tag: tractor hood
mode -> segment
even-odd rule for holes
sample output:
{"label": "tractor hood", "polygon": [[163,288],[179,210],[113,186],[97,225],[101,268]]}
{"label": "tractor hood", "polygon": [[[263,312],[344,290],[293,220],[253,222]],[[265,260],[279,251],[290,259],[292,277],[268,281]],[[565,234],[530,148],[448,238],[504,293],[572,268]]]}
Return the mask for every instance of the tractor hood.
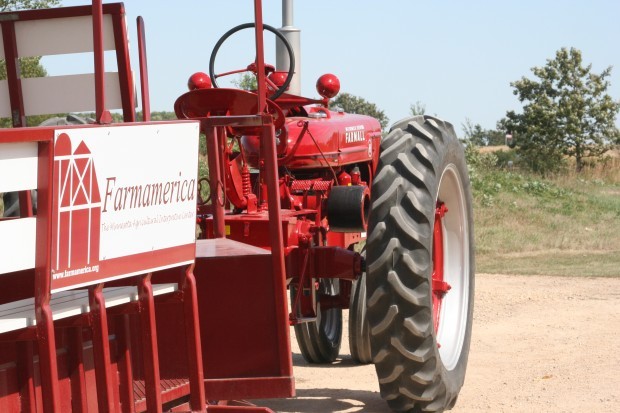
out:
{"label": "tractor hood", "polygon": [[[373,153],[379,149],[381,130],[380,123],[372,117],[328,110],[321,106],[305,106],[303,115],[286,117],[285,123],[282,129],[277,132],[279,165],[292,169],[306,169],[323,168],[328,165],[335,168],[344,165],[372,160]],[[259,143],[258,136],[244,136],[241,141],[250,164],[257,164]],[[286,141],[280,141],[284,137]]]}

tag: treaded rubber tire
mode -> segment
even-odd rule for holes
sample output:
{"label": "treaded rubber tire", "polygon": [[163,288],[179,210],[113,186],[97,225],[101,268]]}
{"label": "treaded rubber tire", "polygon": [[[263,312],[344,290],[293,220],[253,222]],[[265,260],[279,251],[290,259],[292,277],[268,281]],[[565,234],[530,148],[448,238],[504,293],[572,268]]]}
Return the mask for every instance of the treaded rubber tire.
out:
{"label": "treaded rubber tire", "polygon": [[19,216],[19,205],[18,192],[8,192],[3,194],[3,200],[4,208],[3,217],[15,217]]}
{"label": "treaded rubber tire", "polygon": [[[352,359],[359,364],[368,364],[372,362],[368,322],[366,316],[366,273],[364,272],[358,279],[352,283],[350,306],[349,307],[349,345]],[[365,258],[366,254],[365,250],[360,254]]]}
{"label": "treaded rubber tire", "polygon": [[[338,308],[332,308],[321,313],[320,306],[320,302],[317,302],[317,320],[315,321],[298,324],[294,326],[295,335],[301,351],[302,355],[307,362],[315,364],[324,364],[334,362],[338,356],[341,347],[343,323],[342,318],[342,309]],[[334,280],[320,279],[321,290],[330,290],[331,295],[335,295],[339,292],[334,284]],[[291,300],[294,300],[295,293],[295,289],[291,287]],[[321,301],[318,297],[316,301]]]}
{"label": "treaded rubber tire", "polygon": [[[19,192],[8,192],[3,194],[4,213],[3,214],[4,217],[19,217],[20,215]],[[37,215],[36,214],[37,208],[37,190],[31,190],[31,194],[33,206],[33,214]]]}
{"label": "treaded rubber tire", "polygon": [[[394,411],[420,412],[425,411],[439,412],[452,408],[464,381],[470,343],[474,293],[474,250],[471,190],[462,146],[458,140],[451,124],[430,116],[416,116],[398,122],[382,140],[380,159],[371,192],[372,199],[367,247],[367,315],[370,328],[371,350],[380,385],[381,395]],[[460,199],[460,209],[448,204],[448,214],[460,213],[462,250],[451,250],[444,237],[444,264],[452,259],[461,260],[460,270],[449,276],[457,277],[460,290],[456,306],[447,302],[452,290],[444,298],[439,319],[449,317],[457,319],[455,331],[443,331],[441,321],[438,334],[434,331],[432,302],[433,244],[433,225],[440,186],[444,184],[444,174],[458,194],[447,196]],[[444,347],[438,348],[438,338],[449,343],[450,357],[443,355]]]}

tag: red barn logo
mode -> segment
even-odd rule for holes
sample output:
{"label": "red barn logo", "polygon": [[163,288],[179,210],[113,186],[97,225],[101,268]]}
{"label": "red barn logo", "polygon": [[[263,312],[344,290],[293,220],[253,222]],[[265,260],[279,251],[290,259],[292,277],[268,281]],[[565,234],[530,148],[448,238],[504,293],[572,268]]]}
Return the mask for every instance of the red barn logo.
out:
{"label": "red barn logo", "polygon": [[53,231],[53,245],[51,265],[54,280],[95,272],[99,270],[99,258],[101,207],[101,201],[95,167],[91,153],[87,145],[82,141],[73,151],[71,139],[66,133],[59,135],[55,143],[54,168],[54,176],[56,181],[53,185],[54,202]]}

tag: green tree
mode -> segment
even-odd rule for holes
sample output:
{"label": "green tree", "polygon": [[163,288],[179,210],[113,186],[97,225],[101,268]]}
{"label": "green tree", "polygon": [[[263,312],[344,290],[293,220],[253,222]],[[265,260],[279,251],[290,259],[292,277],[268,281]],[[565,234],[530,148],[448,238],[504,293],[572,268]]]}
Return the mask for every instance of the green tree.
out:
{"label": "green tree", "polygon": [[240,89],[249,91],[253,91],[257,90],[257,78],[251,73],[246,72],[239,75],[238,79],[231,80],[231,83],[235,86]]}
{"label": "green tree", "polygon": [[388,126],[389,119],[382,110],[378,109],[376,105],[360,97],[344,92],[339,94],[336,98],[330,101],[329,106],[331,108],[340,108],[348,113],[361,114],[373,117],[380,122],[382,129],[384,129]]}
{"label": "green tree", "polygon": [[[163,111],[157,111],[155,112],[151,112],[151,120],[153,121],[157,121],[176,120],[177,118],[175,112]],[[137,119],[141,119],[141,112],[139,118]]]}
{"label": "green tree", "polygon": [[410,105],[410,114],[415,116],[418,115],[424,115],[426,112],[426,105],[420,101],[416,101],[416,103]]}
{"label": "green tree", "polygon": [[[54,7],[60,4],[60,0],[0,0],[0,12],[4,12],[25,9],[37,9]],[[21,76],[25,78],[38,77],[42,77],[47,75],[47,73],[40,63],[41,57],[27,57],[19,59],[21,72]],[[6,65],[4,59],[0,63],[0,79],[6,79]]]}
{"label": "green tree", "polygon": [[24,9],[35,9],[48,8],[60,5],[60,0],[0,0],[0,12],[12,11]]}
{"label": "green tree", "polygon": [[[26,57],[19,59],[20,70],[20,74],[22,78],[26,78],[43,77],[47,76],[47,72],[44,67],[40,63],[41,57]],[[6,63],[4,60],[0,60],[0,80],[5,80],[7,77],[6,67]]]}
{"label": "green tree", "polygon": [[506,133],[504,128],[501,127],[501,120],[498,124],[497,129],[485,129],[479,124],[474,124],[468,117],[463,125],[462,123],[462,128],[465,137],[463,140],[476,146],[497,146],[505,144],[505,137]]}
{"label": "green tree", "polygon": [[511,83],[515,94],[523,104],[523,113],[508,112],[504,125],[515,135],[517,148],[524,161],[535,171],[543,173],[552,172],[560,168],[564,157],[574,157],[577,171],[582,170],[588,158],[599,159],[611,148],[611,144],[619,139],[618,130],[615,125],[615,119],[620,109],[620,102],[615,101],[606,93],[610,84],[607,79],[611,73],[611,66],[599,74],[592,72],[591,65],[583,66],[581,52],[574,48],[569,49],[563,48],[557,51],[554,59],[548,59],[545,67],[535,67],[531,69],[537,79],[533,80],[523,77],[519,80]]}

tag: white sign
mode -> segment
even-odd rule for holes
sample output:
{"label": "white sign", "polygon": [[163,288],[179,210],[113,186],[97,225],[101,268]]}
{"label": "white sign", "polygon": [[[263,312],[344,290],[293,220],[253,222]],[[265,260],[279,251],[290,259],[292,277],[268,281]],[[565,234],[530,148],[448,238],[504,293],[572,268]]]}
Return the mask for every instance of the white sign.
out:
{"label": "white sign", "polygon": [[[179,123],[141,124],[122,126],[71,128],[56,131],[54,154],[54,221],[52,261],[52,278],[60,283],[56,289],[79,282],[85,284],[88,280],[115,277],[142,270],[150,270],[174,265],[180,256],[175,247],[189,246],[182,255],[188,260],[190,250],[193,260],[195,237],[199,125],[195,122]],[[171,259],[160,260],[167,251]],[[114,259],[115,266],[104,265]],[[132,256],[131,262],[120,258]],[[164,254],[151,254],[162,250]]]}

